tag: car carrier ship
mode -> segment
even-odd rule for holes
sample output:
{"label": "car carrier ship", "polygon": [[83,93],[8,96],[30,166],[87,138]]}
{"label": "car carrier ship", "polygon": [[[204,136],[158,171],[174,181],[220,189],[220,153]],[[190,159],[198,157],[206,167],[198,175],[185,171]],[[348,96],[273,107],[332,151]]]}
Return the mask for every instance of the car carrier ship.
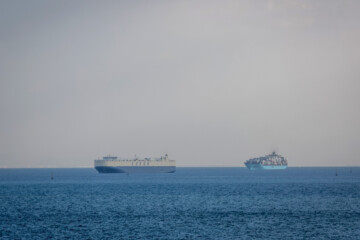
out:
{"label": "car carrier ship", "polygon": [[275,152],[272,152],[272,153],[263,157],[253,158],[248,160],[244,163],[248,169],[253,170],[258,170],[256,169],[263,170],[275,170],[286,169],[288,164],[286,159],[280,155]]}
{"label": "car carrier ship", "polygon": [[140,159],[136,157],[132,159],[118,159],[118,157],[109,155],[94,161],[95,169],[100,173],[174,173],[176,170],[176,164],[175,160],[170,160],[167,154],[158,158],[153,159],[149,158]]}

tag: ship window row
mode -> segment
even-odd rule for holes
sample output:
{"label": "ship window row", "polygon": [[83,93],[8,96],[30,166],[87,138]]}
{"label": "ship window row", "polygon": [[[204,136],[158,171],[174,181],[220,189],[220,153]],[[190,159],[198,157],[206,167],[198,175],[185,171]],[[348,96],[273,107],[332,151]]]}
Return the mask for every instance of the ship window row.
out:
{"label": "ship window row", "polygon": [[135,165],[133,161],[132,163],[132,166],[144,166],[149,165],[149,161],[145,162],[146,161],[142,162],[139,161],[135,162]]}

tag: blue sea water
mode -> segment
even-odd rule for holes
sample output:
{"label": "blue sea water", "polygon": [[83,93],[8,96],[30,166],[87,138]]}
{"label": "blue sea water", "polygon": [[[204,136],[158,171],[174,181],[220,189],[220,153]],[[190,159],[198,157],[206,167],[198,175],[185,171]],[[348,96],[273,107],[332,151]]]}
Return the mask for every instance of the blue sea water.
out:
{"label": "blue sea water", "polygon": [[360,168],[290,168],[285,170],[273,171],[250,171],[245,168],[178,168],[175,174],[99,174],[93,169],[0,169],[0,239],[7,239],[360,239]]}

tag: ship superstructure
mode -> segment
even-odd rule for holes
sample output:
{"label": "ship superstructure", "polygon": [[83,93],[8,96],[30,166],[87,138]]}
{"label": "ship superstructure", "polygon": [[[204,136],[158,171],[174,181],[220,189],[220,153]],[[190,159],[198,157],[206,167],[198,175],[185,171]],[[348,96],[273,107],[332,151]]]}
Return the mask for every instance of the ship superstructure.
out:
{"label": "ship superstructure", "polygon": [[94,160],[95,168],[99,173],[174,173],[176,170],[176,164],[175,160],[170,160],[167,154],[158,158],[153,159],[149,158],[140,159],[136,157],[132,159],[120,159],[115,156],[106,156],[102,159]]}
{"label": "ship superstructure", "polygon": [[270,154],[262,157],[254,158],[248,160],[243,164],[247,165],[245,166],[251,170],[261,169],[266,170],[271,170],[286,169],[288,164],[286,159],[282,156],[276,153],[277,152],[273,152]]}

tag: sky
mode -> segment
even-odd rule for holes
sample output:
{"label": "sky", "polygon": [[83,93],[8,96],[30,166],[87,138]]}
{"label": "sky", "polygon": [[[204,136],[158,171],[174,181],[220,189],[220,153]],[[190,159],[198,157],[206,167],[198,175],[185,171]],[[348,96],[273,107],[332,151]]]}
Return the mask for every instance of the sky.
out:
{"label": "sky", "polygon": [[341,0],[296,1],[292,0],[222,1],[79,1],[41,1],[1,0],[0,5],[0,167],[93,167],[93,159],[109,154],[125,157],[157,157],[166,153],[177,162],[177,166],[242,166],[247,159],[268,154],[274,150],[287,158],[290,166],[360,166],[360,0]]}

